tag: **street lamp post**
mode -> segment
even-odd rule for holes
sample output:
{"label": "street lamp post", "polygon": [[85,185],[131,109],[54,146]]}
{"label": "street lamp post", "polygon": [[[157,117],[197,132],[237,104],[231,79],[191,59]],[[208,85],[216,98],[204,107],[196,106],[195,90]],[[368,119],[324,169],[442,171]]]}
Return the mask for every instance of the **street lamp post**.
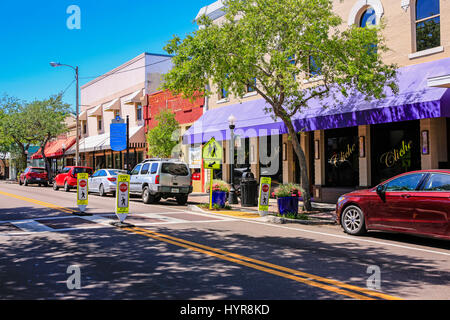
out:
{"label": "street lamp post", "polygon": [[78,166],[79,164],[79,138],[80,134],[79,117],[79,70],[78,66],[75,67],[68,65],[55,62],[51,62],[50,65],[53,67],[57,67],[64,66],[72,68],[75,72],[76,82],[76,148],[75,161],[75,165]]}
{"label": "street lamp post", "polygon": [[229,198],[228,200],[229,204],[238,204],[238,200],[236,194],[234,186],[234,152],[235,146],[234,135],[235,123],[236,119],[233,114],[228,119],[230,131],[230,168],[231,186],[229,194]]}

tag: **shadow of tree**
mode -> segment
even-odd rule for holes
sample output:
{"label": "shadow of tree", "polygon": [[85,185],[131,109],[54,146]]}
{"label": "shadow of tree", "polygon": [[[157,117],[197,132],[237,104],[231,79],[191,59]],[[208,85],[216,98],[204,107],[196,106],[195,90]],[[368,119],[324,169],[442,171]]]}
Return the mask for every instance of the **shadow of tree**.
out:
{"label": "shadow of tree", "polygon": [[[346,297],[264,272],[140,235],[117,229],[104,228],[78,230],[69,232],[41,233],[17,237],[0,237],[2,252],[0,259],[0,299],[208,299],[268,299],[272,300],[311,299],[342,299]],[[183,239],[309,273],[364,287],[368,277],[367,266],[378,265],[382,273],[382,292],[396,296],[405,291],[412,291],[412,298],[421,298],[421,290],[433,286],[450,287],[450,273],[448,269],[448,258],[437,259],[423,258],[377,246],[362,246],[356,242],[346,241],[337,243],[289,235],[252,235],[221,227],[203,227],[187,225],[179,228],[165,227],[153,227],[149,229]],[[81,270],[81,290],[68,290],[66,282],[70,275],[66,269],[72,265],[79,265]],[[443,248],[448,248],[447,244],[439,242]]]}

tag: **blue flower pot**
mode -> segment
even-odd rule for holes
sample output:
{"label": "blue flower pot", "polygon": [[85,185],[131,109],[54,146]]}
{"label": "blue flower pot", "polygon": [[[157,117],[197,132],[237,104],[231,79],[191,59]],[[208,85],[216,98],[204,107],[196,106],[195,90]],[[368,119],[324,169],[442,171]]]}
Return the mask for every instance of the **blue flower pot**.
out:
{"label": "blue flower pot", "polygon": [[298,214],[298,197],[294,197],[290,196],[292,197],[278,197],[277,201],[278,205],[278,211],[280,215],[285,215],[288,213],[293,213]]}
{"label": "blue flower pot", "polygon": [[219,205],[220,208],[224,208],[227,198],[227,192],[223,191],[213,191],[212,194],[212,205],[214,206],[215,204]]}

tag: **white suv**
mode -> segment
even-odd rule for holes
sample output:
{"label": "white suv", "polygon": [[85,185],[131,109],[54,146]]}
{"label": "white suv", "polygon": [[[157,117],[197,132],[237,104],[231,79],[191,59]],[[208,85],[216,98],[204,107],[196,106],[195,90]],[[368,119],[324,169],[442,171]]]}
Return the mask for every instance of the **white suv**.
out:
{"label": "white suv", "polygon": [[131,173],[130,186],[130,193],[140,195],[144,203],[149,204],[156,203],[162,199],[175,198],[178,204],[185,205],[188,200],[188,196],[192,191],[191,173],[187,164],[177,159],[168,159],[154,158],[145,160],[136,166]]}

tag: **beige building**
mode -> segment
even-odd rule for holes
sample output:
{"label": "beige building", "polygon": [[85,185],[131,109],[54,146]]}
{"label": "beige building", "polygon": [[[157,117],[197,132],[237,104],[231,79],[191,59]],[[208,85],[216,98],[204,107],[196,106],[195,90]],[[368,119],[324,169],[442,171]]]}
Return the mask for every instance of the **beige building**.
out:
{"label": "beige building", "polygon": [[[143,53],[109,72],[94,79],[81,87],[81,112],[79,116],[81,136],[79,147],[81,161],[81,165],[93,167],[94,169],[107,168],[126,169],[126,150],[120,151],[113,151],[110,142],[110,123],[119,116],[123,121],[129,120],[129,170],[145,158],[146,141],[145,136],[143,105],[147,104],[147,95],[158,90],[162,80],[162,75],[171,68],[171,56]],[[66,153],[75,156],[75,145]]]}
{"label": "beige building", "polygon": [[[340,194],[351,190],[373,186],[385,179],[402,172],[419,169],[448,168],[450,159],[449,137],[450,123],[450,83],[450,0],[334,0],[334,10],[343,20],[342,29],[355,24],[362,27],[372,24],[379,24],[382,20],[387,24],[384,33],[390,51],[383,56],[386,63],[396,63],[399,67],[399,95],[385,101],[375,101],[370,104],[352,101],[342,113],[330,112],[321,117],[314,116],[314,105],[308,117],[297,119],[298,128],[303,131],[299,139],[309,161],[308,175],[313,186],[311,192],[315,200],[334,202]],[[202,135],[203,141],[221,130],[209,127],[221,128],[224,133],[227,127],[226,119],[231,113],[238,118],[236,129],[242,129],[246,138],[239,141],[238,150],[242,150],[244,162],[250,165],[256,177],[271,176],[277,183],[300,182],[299,166],[291,143],[283,131],[279,135],[261,134],[261,129],[266,128],[270,130],[275,127],[273,121],[268,119],[256,121],[257,116],[263,119],[262,98],[251,89],[241,100],[217,88],[212,88],[216,93],[209,98],[204,116],[200,119],[204,132],[192,128],[185,136],[185,143],[194,142],[194,135]],[[217,1],[199,11],[197,18],[205,14],[219,24],[224,20],[223,2]],[[267,150],[261,150],[261,140],[268,141],[269,146],[276,145],[279,166],[275,172],[267,168],[276,161],[261,161]],[[229,151],[224,155],[223,177],[228,180],[229,174]],[[321,83],[319,77],[299,80],[312,85]],[[210,126],[204,124],[208,121],[213,121],[220,115],[223,123],[216,122]],[[259,132],[250,135],[244,132],[256,127]],[[252,108],[253,112],[245,113],[245,108]],[[229,150],[227,141],[223,146]]]}

